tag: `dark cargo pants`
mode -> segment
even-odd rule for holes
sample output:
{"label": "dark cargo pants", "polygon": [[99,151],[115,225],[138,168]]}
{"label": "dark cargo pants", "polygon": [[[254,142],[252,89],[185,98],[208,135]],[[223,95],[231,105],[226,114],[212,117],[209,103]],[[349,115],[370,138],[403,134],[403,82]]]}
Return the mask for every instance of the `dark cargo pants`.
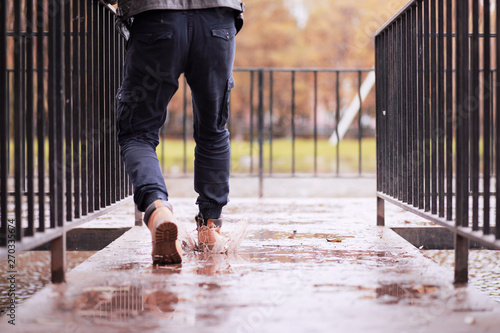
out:
{"label": "dark cargo pants", "polygon": [[229,134],[226,128],[228,117],[230,92],[234,85],[232,75],[235,46],[234,38],[236,34],[234,10],[222,8],[209,9],[182,11],[166,10],[145,12],[134,18],[124,66],[124,80],[117,94],[118,116],[118,141],[121,147],[121,154],[134,188],[134,199],[140,211],[144,211],[150,203],[159,198],[168,200],[167,190],[156,153],[159,142],[159,131],[166,118],[167,105],[178,88],[179,74],[184,73],[192,93],[194,138],[196,143],[194,173],[194,186],[198,196],[197,203],[204,218],[218,218],[224,205],[228,203],[230,163],[230,149]]}

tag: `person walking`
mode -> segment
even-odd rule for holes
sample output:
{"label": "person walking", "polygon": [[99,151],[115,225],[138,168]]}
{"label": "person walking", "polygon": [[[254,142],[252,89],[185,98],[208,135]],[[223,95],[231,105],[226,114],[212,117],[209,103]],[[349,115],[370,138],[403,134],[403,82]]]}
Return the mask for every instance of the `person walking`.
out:
{"label": "person walking", "polygon": [[159,131],[166,119],[167,105],[178,88],[179,77],[183,73],[191,89],[193,109],[193,126],[195,143],[194,188],[198,194],[197,203],[200,212],[195,217],[198,233],[198,245],[206,250],[214,247],[222,224],[222,208],[228,203],[230,164],[230,150],[229,133],[226,126],[228,120],[230,92],[234,85],[232,74],[235,51],[235,37],[243,25],[244,4],[237,0],[118,0],[117,29],[127,38],[123,81],[117,93],[117,133],[123,161],[134,188],[134,200],[139,210],[145,212],[144,221],[152,235],[152,259],[154,265],[178,264],[182,262],[182,249],[178,237],[178,229],[156,152],[159,141]]}

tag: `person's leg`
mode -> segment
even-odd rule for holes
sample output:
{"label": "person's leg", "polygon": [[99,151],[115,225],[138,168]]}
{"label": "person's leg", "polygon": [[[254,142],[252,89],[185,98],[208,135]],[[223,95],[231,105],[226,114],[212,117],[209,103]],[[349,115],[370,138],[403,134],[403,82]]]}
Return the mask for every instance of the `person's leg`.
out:
{"label": "person's leg", "polygon": [[118,114],[118,141],[121,147],[121,154],[134,188],[134,198],[139,210],[144,211],[157,199],[168,200],[168,194],[155,149],[159,143],[159,131],[166,118],[166,108],[168,103],[178,87],[178,80],[184,61],[187,46],[186,39],[186,16],[180,12],[168,11],[151,11],[136,16],[133,24],[125,62],[123,83],[117,94]]}
{"label": "person's leg", "polygon": [[140,211],[145,211],[144,220],[151,232],[152,238],[152,259],[154,265],[176,264],[182,262],[182,251],[178,236],[178,228],[172,213],[172,206],[167,201],[168,195],[164,180],[156,153],[156,148],[159,143],[159,131],[165,120],[167,104],[177,89],[179,76],[182,71],[188,46],[187,39],[187,25],[186,15],[177,11],[151,11],[136,16],[132,28],[125,63],[123,83],[117,95],[118,107],[118,140],[125,166],[134,187],[134,199]]}
{"label": "person's leg", "polygon": [[193,11],[193,37],[185,74],[192,92],[193,106],[194,138],[196,143],[195,154],[195,189],[199,196],[197,200],[200,212],[205,220],[211,219],[216,220],[221,216],[222,207],[227,204],[229,191],[230,157],[230,150],[229,133],[226,128],[229,114],[229,102],[230,92],[234,85],[232,75],[235,47],[234,39],[236,32],[233,10],[224,9]]}

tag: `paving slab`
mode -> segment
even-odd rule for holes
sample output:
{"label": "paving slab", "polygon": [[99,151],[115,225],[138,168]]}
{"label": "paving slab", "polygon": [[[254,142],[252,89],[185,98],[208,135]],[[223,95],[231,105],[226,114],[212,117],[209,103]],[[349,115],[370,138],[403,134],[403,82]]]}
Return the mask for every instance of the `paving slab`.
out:
{"label": "paving slab", "polygon": [[240,198],[232,200],[225,211],[223,253],[199,253],[192,249],[196,233],[193,219],[197,209],[192,199],[172,200],[186,246],[182,265],[152,267],[149,231],[144,227],[134,227],[117,240],[69,273],[65,284],[48,286],[16,310],[16,326],[8,325],[9,317],[3,317],[0,326],[2,332],[211,332],[410,332],[500,332],[500,305],[471,287],[453,286],[453,272],[438,265],[387,227],[375,227],[375,200],[359,198],[261,199]]}

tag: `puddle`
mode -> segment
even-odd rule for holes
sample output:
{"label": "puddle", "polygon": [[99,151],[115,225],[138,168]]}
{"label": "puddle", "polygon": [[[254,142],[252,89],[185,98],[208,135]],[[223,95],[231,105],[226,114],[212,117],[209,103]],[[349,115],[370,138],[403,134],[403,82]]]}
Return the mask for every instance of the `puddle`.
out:
{"label": "puddle", "polygon": [[[16,257],[17,262],[16,287],[16,300],[17,304],[21,304],[34,294],[40,290],[51,281],[50,261],[50,251],[28,251],[20,254]],[[79,264],[87,259],[96,252],[93,251],[66,251],[67,271],[71,270]],[[10,301],[10,297],[8,297],[9,288],[7,279],[0,279],[0,317],[5,311],[6,307]],[[1,267],[7,267],[7,260],[0,262]]]}

